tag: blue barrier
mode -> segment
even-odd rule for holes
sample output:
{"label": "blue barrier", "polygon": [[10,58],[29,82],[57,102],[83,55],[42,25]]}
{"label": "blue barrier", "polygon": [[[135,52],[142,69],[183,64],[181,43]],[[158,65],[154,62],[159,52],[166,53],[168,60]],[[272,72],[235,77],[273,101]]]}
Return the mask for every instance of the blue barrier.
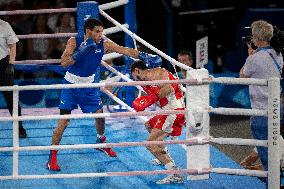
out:
{"label": "blue barrier", "polygon": [[[210,86],[210,106],[215,107],[239,108],[249,108],[251,107],[250,103],[248,87],[247,85],[229,85],[213,83]],[[235,77],[235,78],[239,77],[239,73],[223,73],[219,74],[215,74],[212,76],[217,77]]]}

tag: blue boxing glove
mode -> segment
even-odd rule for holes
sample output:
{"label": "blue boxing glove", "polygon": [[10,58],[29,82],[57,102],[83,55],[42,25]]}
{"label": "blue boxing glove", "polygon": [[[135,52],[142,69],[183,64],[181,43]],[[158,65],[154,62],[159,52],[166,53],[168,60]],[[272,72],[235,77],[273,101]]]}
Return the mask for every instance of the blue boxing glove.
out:
{"label": "blue boxing glove", "polygon": [[75,62],[79,60],[86,55],[92,50],[95,49],[96,45],[95,41],[91,38],[88,38],[87,40],[81,43],[81,44],[73,54],[72,57]]}
{"label": "blue boxing glove", "polygon": [[162,60],[160,56],[156,55],[149,54],[144,52],[139,52],[139,54],[138,58],[144,62],[147,66],[147,67],[151,68],[155,68],[161,66],[162,64]]}

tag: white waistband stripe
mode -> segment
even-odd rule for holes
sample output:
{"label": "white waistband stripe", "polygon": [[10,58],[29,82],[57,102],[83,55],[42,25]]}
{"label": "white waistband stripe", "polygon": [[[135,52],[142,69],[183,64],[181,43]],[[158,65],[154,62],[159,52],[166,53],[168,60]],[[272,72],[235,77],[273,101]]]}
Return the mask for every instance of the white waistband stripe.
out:
{"label": "white waistband stripe", "polygon": [[93,83],[95,79],[95,74],[92,75],[87,77],[83,77],[75,75],[67,71],[64,78],[69,82],[73,84],[89,83]]}

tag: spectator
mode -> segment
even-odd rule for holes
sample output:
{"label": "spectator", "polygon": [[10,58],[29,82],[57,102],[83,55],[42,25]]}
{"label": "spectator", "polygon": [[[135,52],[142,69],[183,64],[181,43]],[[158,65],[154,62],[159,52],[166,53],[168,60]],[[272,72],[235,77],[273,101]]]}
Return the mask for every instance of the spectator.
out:
{"label": "spectator", "polygon": [[[73,24],[71,24],[72,17],[74,20],[74,17],[69,13],[62,13],[64,14],[60,14],[57,21],[56,26],[54,29],[54,32],[57,33],[75,33],[76,31],[76,30]],[[65,48],[66,44],[68,40],[67,38],[61,38],[57,40],[56,39],[55,44],[54,57],[51,58],[60,58]]]}
{"label": "spectator", "polygon": [[[195,65],[194,65],[192,53],[189,51],[183,50],[178,53],[178,61],[190,67],[195,68]],[[178,75],[180,79],[182,79],[186,78],[186,70],[184,70],[180,68],[178,68]]]}
{"label": "spectator", "polygon": [[[28,58],[33,59],[45,59],[49,58],[54,48],[54,44],[52,39],[30,39],[27,41],[28,51]],[[53,33],[47,25],[47,19],[45,14],[44,14],[36,16],[35,25],[33,26],[32,33],[36,34],[40,34]]]}
{"label": "spectator", "polygon": [[[55,32],[55,29],[57,25],[58,19],[59,21],[60,14],[50,14],[48,18],[48,19],[47,23],[50,29]],[[67,6],[65,1],[63,0],[56,0],[55,6],[52,7],[55,9],[66,8]],[[74,29],[75,27],[75,20],[73,16],[71,17],[70,18],[70,24]]]}

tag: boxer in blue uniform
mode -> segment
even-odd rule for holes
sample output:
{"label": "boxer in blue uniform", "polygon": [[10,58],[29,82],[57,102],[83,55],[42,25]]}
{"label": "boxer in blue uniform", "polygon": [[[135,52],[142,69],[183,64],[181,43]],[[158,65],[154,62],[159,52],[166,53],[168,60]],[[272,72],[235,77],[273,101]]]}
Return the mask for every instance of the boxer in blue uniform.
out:
{"label": "boxer in blue uniform", "polygon": [[[145,62],[150,67],[156,67],[160,66],[162,61],[159,56],[137,51],[137,50],[120,46],[109,40],[103,36],[103,24],[98,20],[92,18],[85,21],[84,28],[85,34],[82,36],[71,37],[67,43],[61,58],[61,65],[68,68],[63,81],[64,84],[75,84],[98,83],[99,81],[100,63],[105,52],[115,52],[136,58],[138,58]],[[103,111],[99,88],[83,88],[78,89],[62,89],[61,98],[59,107],[61,115],[71,114],[71,111],[75,109],[79,105],[83,113],[102,113]],[[62,119],[58,121],[52,137],[52,145],[59,145],[64,131],[69,123],[69,119]],[[104,134],[105,128],[105,118],[96,118],[96,122],[97,138],[96,143],[106,143],[106,138]],[[59,171],[60,167],[57,161],[57,150],[51,150],[49,160],[47,163],[47,169],[54,171]],[[109,148],[98,148],[97,150],[104,151],[109,157],[116,157],[116,152]]]}

